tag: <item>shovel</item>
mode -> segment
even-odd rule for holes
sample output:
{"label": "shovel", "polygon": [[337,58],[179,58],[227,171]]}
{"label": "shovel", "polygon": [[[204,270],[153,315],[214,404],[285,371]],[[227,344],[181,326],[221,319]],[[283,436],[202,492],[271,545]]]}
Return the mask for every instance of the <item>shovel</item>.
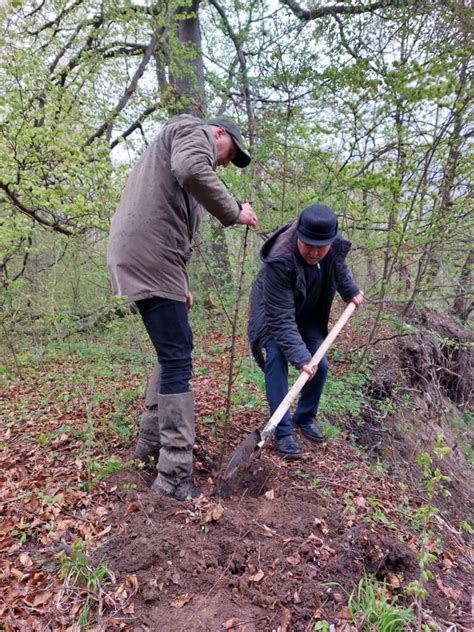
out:
{"label": "shovel", "polygon": [[[254,458],[259,455],[267,439],[275,429],[310,377],[308,373],[302,372],[261,432],[257,429],[251,432],[238,448],[230,460],[221,481],[221,491],[224,496],[228,496],[236,485],[241,477],[251,464]],[[313,356],[308,364],[310,368],[317,366],[356,308],[355,303],[349,303],[340,317]]]}

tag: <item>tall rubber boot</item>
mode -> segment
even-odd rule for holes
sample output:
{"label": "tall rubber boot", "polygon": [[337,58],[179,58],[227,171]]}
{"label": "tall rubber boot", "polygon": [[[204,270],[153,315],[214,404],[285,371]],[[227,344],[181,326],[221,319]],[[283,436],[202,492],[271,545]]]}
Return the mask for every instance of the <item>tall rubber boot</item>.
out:
{"label": "tall rubber boot", "polygon": [[152,486],[152,490],[168,496],[173,496],[179,500],[185,500],[188,496],[196,497],[201,493],[192,485],[193,463],[193,448],[195,436],[194,409],[194,397],[192,392],[186,392],[177,394],[158,395],[158,412],[160,427],[161,447],[157,467],[158,475]]}
{"label": "tall rubber boot", "polygon": [[138,440],[133,454],[134,458],[144,463],[148,463],[153,459],[155,466],[158,460],[160,449],[160,438],[158,408],[158,396],[161,379],[161,365],[157,362],[148,383],[145,398],[145,410],[140,419],[140,426]]}

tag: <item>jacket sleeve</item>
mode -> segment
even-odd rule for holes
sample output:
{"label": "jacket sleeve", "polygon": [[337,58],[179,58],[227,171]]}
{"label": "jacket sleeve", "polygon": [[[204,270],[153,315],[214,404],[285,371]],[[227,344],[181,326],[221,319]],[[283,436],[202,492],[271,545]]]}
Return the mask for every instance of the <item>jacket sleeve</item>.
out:
{"label": "jacket sleeve", "polygon": [[341,297],[344,301],[348,301],[361,291],[353,279],[350,273],[346,263],[342,256],[341,256],[336,266],[337,283],[336,288]]}
{"label": "jacket sleeve", "polygon": [[299,368],[310,361],[312,356],[303,341],[296,324],[294,293],[292,282],[292,275],[283,262],[266,263],[266,272],[263,283],[263,298],[266,322],[270,336],[276,341],[281,348],[288,362]]}
{"label": "jacket sleeve", "polygon": [[238,219],[240,212],[240,207],[237,201],[232,197],[214,172],[215,162],[215,148],[210,138],[203,127],[198,126],[190,133],[188,128],[183,132],[177,131],[172,141],[171,150],[171,170],[181,187],[209,212],[213,215],[225,226],[233,225]]}

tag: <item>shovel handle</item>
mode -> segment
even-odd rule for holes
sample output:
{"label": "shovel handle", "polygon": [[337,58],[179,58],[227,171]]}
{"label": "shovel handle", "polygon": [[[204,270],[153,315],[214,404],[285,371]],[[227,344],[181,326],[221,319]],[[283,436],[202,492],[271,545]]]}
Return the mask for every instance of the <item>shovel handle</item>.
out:
{"label": "shovel handle", "polygon": [[[270,433],[274,431],[277,426],[310,377],[308,373],[302,372],[283,400],[273,414],[260,434],[261,440],[258,445],[261,447]],[[308,364],[310,368],[317,366],[331,345],[346,323],[356,308],[355,304],[351,302],[347,306],[342,314],[313,356]]]}

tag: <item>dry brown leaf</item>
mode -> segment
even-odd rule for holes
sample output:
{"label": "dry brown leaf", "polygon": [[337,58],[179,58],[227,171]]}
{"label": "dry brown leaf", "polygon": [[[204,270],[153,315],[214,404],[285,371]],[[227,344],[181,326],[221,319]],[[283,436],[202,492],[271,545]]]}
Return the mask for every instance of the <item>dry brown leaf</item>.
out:
{"label": "dry brown leaf", "polygon": [[272,538],[274,537],[274,531],[264,524],[262,526],[264,530],[264,532],[263,534],[265,537]]}
{"label": "dry brown leaf", "polygon": [[350,620],[351,617],[350,616],[349,610],[347,606],[343,606],[339,612],[338,614],[338,618],[342,620]]}
{"label": "dry brown leaf", "polygon": [[193,593],[186,593],[182,595],[181,595],[171,602],[171,607],[176,608],[181,608],[185,605],[190,602],[193,597]]}
{"label": "dry brown leaf", "polygon": [[220,504],[218,504],[209,511],[207,513],[204,519],[206,523],[215,522],[216,522],[223,516],[224,512],[224,507]]}
{"label": "dry brown leaf", "polygon": [[360,495],[353,498],[353,504],[357,507],[362,509],[366,507],[366,500],[364,497]]}
{"label": "dry brown leaf", "polygon": [[19,557],[20,563],[26,568],[30,568],[33,566],[33,562],[30,557],[27,553],[21,553]]}
{"label": "dry brown leaf", "polygon": [[324,535],[327,535],[329,532],[329,530],[324,520],[317,518],[315,518],[314,521],[315,525],[320,527],[321,530]]}
{"label": "dry brown leaf", "polygon": [[132,590],[132,594],[138,591],[138,580],[137,575],[133,574],[128,576],[127,577],[125,581],[125,586]]}
{"label": "dry brown leaf", "polygon": [[11,575],[20,583],[29,577],[30,577],[30,573],[21,571],[19,569],[13,568],[10,571]]}
{"label": "dry brown leaf", "polygon": [[37,609],[41,606],[43,606],[50,602],[53,596],[52,592],[46,591],[40,591],[30,594],[25,597],[25,602],[33,608]]}
{"label": "dry brown leaf", "polygon": [[264,574],[263,570],[259,569],[255,574],[249,577],[249,581],[255,582],[259,582],[263,579],[264,575]]}
{"label": "dry brown leaf", "polygon": [[390,573],[388,573],[387,577],[389,586],[395,589],[401,588],[400,587],[400,581],[396,574]]}
{"label": "dry brown leaf", "polygon": [[232,628],[235,627],[236,623],[237,623],[237,619],[233,618],[231,618],[222,624],[222,627],[227,630]]}
{"label": "dry brown leaf", "polygon": [[301,560],[299,555],[297,552],[295,555],[289,556],[286,559],[287,562],[293,566],[300,564]]}
{"label": "dry brown leaf", "polygon": [[278,629],[280,632],[287,632],[291,623],[291,612],[289,609],[285,608],[284,610],[283,608],[282,618],[279,626]]}
{"label": "dry brown leaf", "polygon": [[460,600],[462,592],[461,590],[456,590],[450,587],[445,586],[439,578],[436,578],[436,583],[438,587],[445,596],[451,601],[456,603]]}
{"label": "dry brown leaf", "polygon": [[125,513],[126,516],[139,511],[140,510],[140,506],[138,502],[133,502],[128,505],[128,506]]}

